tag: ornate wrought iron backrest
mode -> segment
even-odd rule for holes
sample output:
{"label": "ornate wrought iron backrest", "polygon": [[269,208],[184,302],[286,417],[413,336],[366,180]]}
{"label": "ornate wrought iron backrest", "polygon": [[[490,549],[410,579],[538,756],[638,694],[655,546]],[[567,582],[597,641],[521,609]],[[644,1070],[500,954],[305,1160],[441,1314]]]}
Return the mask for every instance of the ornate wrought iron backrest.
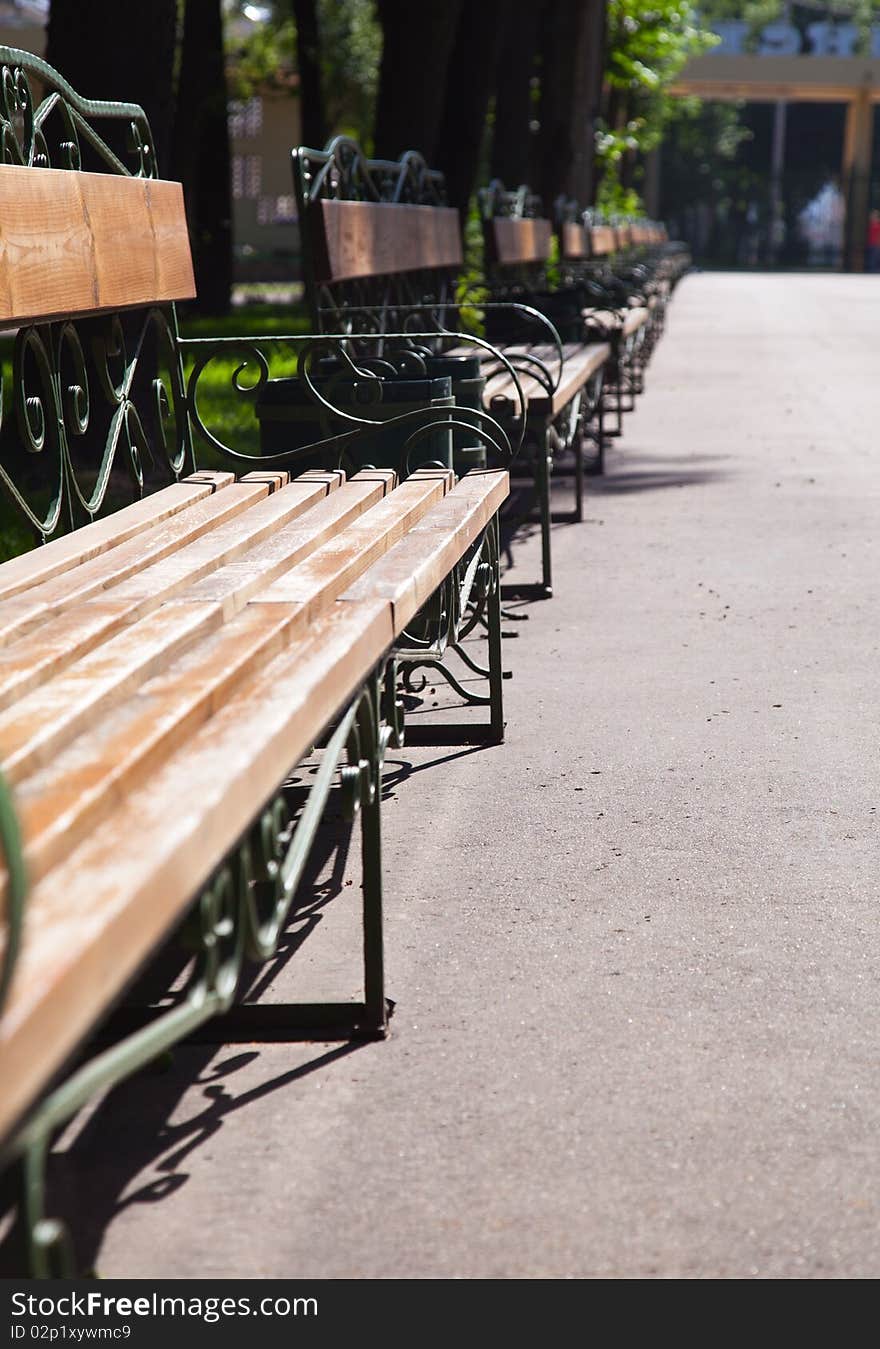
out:
{"label": "ornate wrought iron backrest", "polygon": [[[463,260],[457,212],[446,205],[444,178],[415,151],[406,152],[398,161],[368,159],[356,142],[346,137],[337,137],[322,151],[299,146],[291,154],[301,233],[304,281],[311,320],[318,332],[386,332],[411,327],[414,309],[429,309],[441,318],[454,302],[457,277]],[[337,246],[333,236],[340,217],[345,219],[345,237]],[[338,211],[341,203],[362,203],[362,211]]]}
{"label": "ornate wrought iron backrest", "polygon": [[[185,474],[194,468],[173,300],[194,293],[178,276],[170,286],[161,284],[165,240],[154,212],[161,189],[131,184],[123,195],[134,214],[121,209],[112,222],[117,254],[126,229],[154,254],[155,282],[137,286],[133,264],[113,263],[113,284],[103,289],[95,264],[91,302],[73,284],[77,260],[60,239],[54,277],[42,269],[41,303],[20,293],[19,279],[25,276],[28,247],[51,247],[52,216],[41,217],[39,205],[47,196],[69,202],[88,197],[87,187],[101,189],[87,174],[113,175],[130,180],[157,179],[154,144],[143,108],[133,104],[82,99],[52,67],[32,54],[0,46],[0,170],[4,174],[8,202],[14,201],[16,238],[11,238],[8,208],[0,222],[0,263],[2,267],[2,327],[16,332],[4,340],[0,464],[0,484],[39,540],[93,519],[104,507]],[[96,232],[86,206],[81,213],[83,250],[94,244]],[[57,169],[76,176],[75,183],[46,177]],[[80,281],[88,281],[88,265],[81,256]],[[33,218],[28,220],[28,202],[34,202]]]}
{"label": "ornate wrought iron backrest", "polygon": [[507,190],[499,180],[494,180],[480,194],[487,262],[495,293],[513,296],[526,291],[545,289],[547,283],[546,270],[551,257],[553,232],[552,222],[542,216],[542,200],[525,185],[513,190]]}

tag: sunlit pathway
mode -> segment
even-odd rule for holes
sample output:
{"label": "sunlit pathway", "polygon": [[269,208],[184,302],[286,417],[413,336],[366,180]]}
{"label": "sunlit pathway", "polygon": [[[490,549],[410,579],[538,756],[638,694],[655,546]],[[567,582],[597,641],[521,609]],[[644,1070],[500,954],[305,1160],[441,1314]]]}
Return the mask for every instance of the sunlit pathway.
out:
{"label": "sunlit pathway", "polygon": [[[880,459],[876,412],[880,278],[698,275],[682,283],[642,401],[580,526],[558,525],[554,534],[556,593],[507,644],[509,740],[498,750],[407,750],[394,759],[415,768],[385,810],[392,1039],[344,1053],[312,1045],[180,1051],[178,1073],[142,1079],[78,1143],[81,1208],[92,1211],[94,1262],[104,1276],[880,1276],[880,1073],[880,930],[878,926]],[[537,544],[517,551],[524,577],[537,571]]]}

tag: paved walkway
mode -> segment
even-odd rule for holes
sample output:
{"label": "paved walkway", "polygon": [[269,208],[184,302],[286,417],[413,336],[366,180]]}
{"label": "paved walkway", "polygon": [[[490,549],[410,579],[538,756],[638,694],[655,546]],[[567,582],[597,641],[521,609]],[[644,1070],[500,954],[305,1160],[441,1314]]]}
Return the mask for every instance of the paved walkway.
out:
{"label": "paved walkway", "polygon": [[[877,876],[880,469],[875,401],[880,284],[875,278],[702,275],[683,282],[642,403],[587,509],[587,524],[555,528],[555,599],[532,607],[521,637],[504,645],[516,679],[508,684],[509,742],[501,749],[404,751],[386,815],[390,989],[398,1005],[389,1042],[352,1049],[308,1046],[181,1051],[177,1071],[135,1083],[75,1145],[82,1207],[91,1211],[96,1268],[106,1276],[876,1277],[880,1274]],[[537,572],[537,541],[517,551],[524,577]]]}

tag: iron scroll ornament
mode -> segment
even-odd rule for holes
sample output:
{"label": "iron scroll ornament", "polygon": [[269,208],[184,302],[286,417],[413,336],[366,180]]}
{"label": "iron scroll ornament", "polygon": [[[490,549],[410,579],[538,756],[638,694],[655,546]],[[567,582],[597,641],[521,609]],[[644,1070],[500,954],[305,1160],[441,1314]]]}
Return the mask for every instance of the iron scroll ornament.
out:
{"label": "iron scroll ornament", "polygon": [[[12,378],[2,408],[0,482],[38,541],[96,518],[105,504],[113,471],[120,467],[137,495],[144,490],[144,473],[154,466],[170,482],[194,466],[183,410],[182,372],[176,354],[176,319],[170,306],[97,319],[75,318],[20,327],[11,354]],[[155,179],[157,172],[154,144],[145,112],[138,104],[82,98],[51,66],[33,54],[0,45],[0,163],[36,169],[78,170],[84,167],[122,176]]]}
{"label": "iron scroll ornament", "polygon": [[[82,98],[49,64],[33,54],[0,45],[0,163],[78,170],[82,162],[82,145],[88,146],[106,171],[132,176],[153,178],[158,176],[153,138],[145,112],[140,105],[115,101],[101,101]],[[95,125],[104,122],[124,133],[128,165]],[[39,98],[34,97],[34,87],[39,87]]]}
{"label": "iron scroll ornament", "polygon": [[[489,444],[501,465],[507,467],[516,451],[506,430],[490,413],[467,407],[427,406],[382,419],[370,413],[382,400],[382,365],[394,370],[400,361],[416,375],[423,356],[430,353],[427,344],[436,339],[436,332],[359,333],[358,340],[377,349],[375,359],[351,351],[352,335],[345,333],[314,337],[270,335],[245,338],[179,339],[180,352],[193,360],[186,382],[186,408],[193,433],[212,450],[237,467],[291,466],[319,455],[342,466],[355,441],[377,446],[375,464],[395,467],[404,478],[412,469],[414,455],[436,427],[475,431]],[[270,378],[272,367],[265,348],[296,353],[296,374],[314,408],[340,429],[323,440],[279,452],[251,455],[229,444],[208,425],[199,404],[199,384],[213,361],[236,362],[228,377],[231,394],[255,403]],[[332,390],[316,384],[312,367],[325,356],[334,356],[348,375],[357,376],[364,399],[358,410],[332,402]],[[510,376],[519,399],[521,439],[525,401],[515,365],[483,339],[467,334],[450,335],[489,354],[495,368],[504,369]],[[383,438],[404,435],[395,463],[388,465],[380,449]]]}
{"label": "iron scroll ornament", "polygon": [[185,392],[173,311],[155,308],[120,315],[27,326],[17,332],[12,355],[13,406],[0,421],[6,462],[0,462],[0,482],[38,540],[44,542],[61,530],[94,520],[105,506],[114,471],[123,469],[136,496],[142,495],[147,471],[171,482],[195,467],[185,409]]}

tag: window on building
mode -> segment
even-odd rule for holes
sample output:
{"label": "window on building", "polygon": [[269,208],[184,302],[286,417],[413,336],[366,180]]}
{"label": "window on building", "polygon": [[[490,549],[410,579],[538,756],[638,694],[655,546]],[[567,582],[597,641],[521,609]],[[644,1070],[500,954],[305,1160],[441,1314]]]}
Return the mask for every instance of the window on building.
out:
{"label": "window on building", "polygon": [[230,102],[229,129],[231,137],[238,140],[256,137],[261,133],[263,121],[263,113],[262,98],[254,97],[248,100],[235,100]]}
{"label": "window on building", "polygon": [[234,199],[255,199],[260,196],[262,173],[262,160],[260,155],[234,155],[232,162],[232,193]]}
{"label": "window on building", "polygon": [[275,197],[264,195],[259,198],[257,213],[258,223],[262,225],[271,225],[291,223],[296,220],[296,213],[295,198],[291,193]]}

